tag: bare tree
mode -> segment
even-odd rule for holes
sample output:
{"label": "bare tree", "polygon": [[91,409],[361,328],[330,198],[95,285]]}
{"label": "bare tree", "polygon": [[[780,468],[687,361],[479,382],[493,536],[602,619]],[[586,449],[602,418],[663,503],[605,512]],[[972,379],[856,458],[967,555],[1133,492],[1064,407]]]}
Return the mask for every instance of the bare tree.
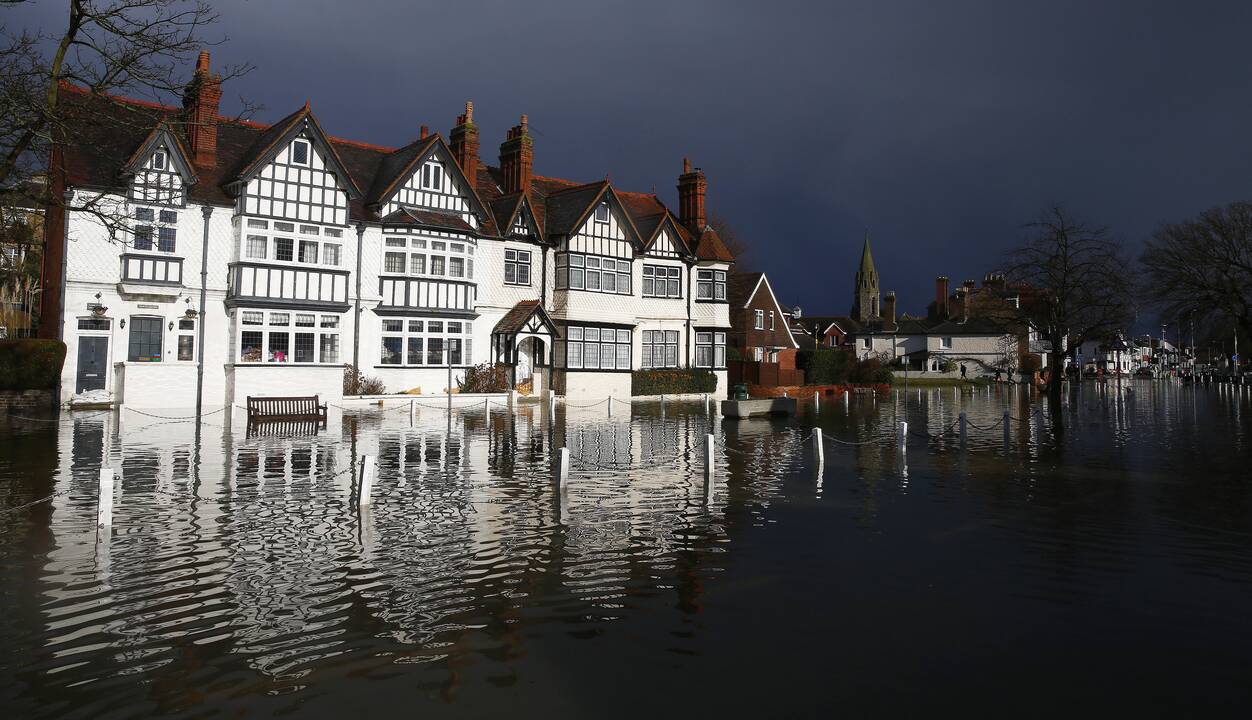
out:
{"label": "bare tree", "polygon": [[[182,75],[194,54],[206,45],[217,44],[201,37],[202,31],[219,17],[204,0],[67,0],[66,27],[12,33],[0,24],[0,186],[15,194],[28,193],[18,203],[37,208],[65,201],[47,194],[51,184],[42,181],[49,173],[50,151],[54,143],[71,144],[76,141],[75,128],[91,124],[99,132],[113,126],[143,125],[148,130],[152,125],[151,115],[128,116],[111,96],[124,95],[160,102],[180,93],[187,80]],[[91,214],[117,235],[119,209],[95,196],[85,196],[70,204],[71,209]],[[67,84],[84,88],[96,103],[76,103],[72,110],[65,100]],[[224,79],[249,71],[250,66],[236,66],[221,73]],[[21,5],[30,0],[0,0],[3,6]],[[170,118],[171,125],[182,122],[182,118]]]}
{"label": "bare tree", "polygon": [[1190,317],[1203,325],[1225,320],[1234,323],[1246,337],[1252,337],[1252,203],[1238,202],[1224,207],[1211,209],[1192,220],[1162,226],[1147,244],[1140,260],[1145,271],[1144,295],[1159,307],[1166,317]]}
{"label": "bare tree", "polygon": [[1005,272],[1009,281],[1031,291],[1021,297],[1020,308],[1023,318],[1044,342],[1050,370],[1047,390],[1054,429],[1063,431],[1061,408],[1062,383],[1066,356],[1085,341],[1105,338],[1124,329],[1133,315],[1133,281],[1129,264],[1121,244],[1110,236],[1107,228],[1089,225],[1075,219],[1063,207],[1050,208],[1038,221],[1027,225],[1029,234],[1020,246],[1009,252]]}
{"label": "bare tree", "polygon": [[751,263],[751,247],[739,237],[733,225],[724,216],[708,213],[708,225],[712,227],[727,248],[736,259],[732,272],[749,272]]}

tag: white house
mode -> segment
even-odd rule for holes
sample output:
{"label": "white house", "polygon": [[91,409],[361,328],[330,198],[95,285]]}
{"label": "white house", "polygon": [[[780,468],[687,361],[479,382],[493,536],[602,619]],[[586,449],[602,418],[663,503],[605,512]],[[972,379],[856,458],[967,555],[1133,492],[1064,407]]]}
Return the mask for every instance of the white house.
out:
{"label": "white house", "polygon": [[[446,140],[423,127],[417,140],[396,149],[331,137],[308,105],[270,125],[223,118],[218,111],[222,83],[203,52],[180,108],[66,88],[62,100],[82,115],[52,152],[53,192],[74,197],[72,208],[90,202],[96,212],[50,208],[44,274],[44,313],[46,334],[62,338],[69,347],[62,379],[62,400],[90,399],[143,407],[220,407],[256,395],[341,395],[343,367],[348,363],[382,380],[389,392],[442,393],[473,364],[504,362],[517,382],[532,380],[536,389],[589,397],[630,395],[632,369],[709,367],[725,390],[724,352],[711,352],[730,326],[724,283],[733,258],[704,218],[705,175],[684,161],[677,215],[653,194],[624,192],[603,181],[585,184],[533,175],[533,144],[525,115],[500,146],[499,168],[482,163],[471,103]],[[103,114],[123,115],[125,122],[91,122]]]}

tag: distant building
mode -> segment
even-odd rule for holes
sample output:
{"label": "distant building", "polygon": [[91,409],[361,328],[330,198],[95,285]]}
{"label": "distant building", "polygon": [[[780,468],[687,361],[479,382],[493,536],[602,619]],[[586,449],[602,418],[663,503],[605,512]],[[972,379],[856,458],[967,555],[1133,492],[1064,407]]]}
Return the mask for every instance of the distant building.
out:
{"label": "distant building", "polygon": [[765,274],[759,273],[736,274],[731,278],[729,287],[731,331],[729,341],[735,361],[729,363],[729,383],[734,384],[741,382],[771,386],[787,386],[803,384],[803,372],[796,370],[796,351],[800,347],[790,329],[788,312],[784,312]]}

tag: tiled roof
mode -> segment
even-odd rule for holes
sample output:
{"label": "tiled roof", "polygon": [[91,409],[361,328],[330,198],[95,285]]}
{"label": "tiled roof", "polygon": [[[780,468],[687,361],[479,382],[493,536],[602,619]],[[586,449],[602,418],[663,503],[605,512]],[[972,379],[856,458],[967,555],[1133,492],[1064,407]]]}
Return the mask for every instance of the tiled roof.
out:
{"label": "tiled roof", "polygon": [[[67,125],[73,128],[72,135],[61,139],[68,184],[113,189],[121,186],[120,170],[162,119],[169,122],[176,135],[181,124],[183,109],[134,99],[92,95],[83,89],[65,85],[62,100],[69,109]],[[220,119],[217,140],[218,164],[214,167],[194,166],[199,180],[188,192],[193,201],[222,206],[232,205],[235,199],[227,193],[226,186],[247,172],[278,139],[306,117],[315,127],[317,122],[307,105],[272,124]],[[327,136],[329,144],[362,197],[350,201],[350,217],[355,220],[378,220],[370,208],[388,193],[416,160],[441,138],[437,133],[399,148],[384,147]],[[604,180],[588,183],[534,175],[526,195],[542,238],[567,233],[609,183]],[[666,217],[671,218],[682,243],[700,259],[733,263],[734,258],[713,229],[706,227],[697,240],[654,194],[611,190],[626,211],[627,219],[646,241]],[[506,231],[520,193],[504,196],[499,169],[480,163],[474,189],[488,210],[478,232],[494,236]]]}
{"label": "tiled roof", "polygon": [[461,216],[455,213],[405,207],[390,214],[380,220],[385,224],[403,224],[453,230],[465,232],[474,232],[473,227],[463,220]]}
{"label": "tiled roof", "polygon": [[493,334],[513,334],[523,329],[531,316],[540,308],[539,300],[527,300],[519,302],[497,322],[492,331]]}
{"label": "tiled roof", "polygon": [[763,274],[758,272],[740,273],[733,274],[729,277],[727,290],[728,298],[732,306],[743,306],[749,302],[751,293],[755,290]]}

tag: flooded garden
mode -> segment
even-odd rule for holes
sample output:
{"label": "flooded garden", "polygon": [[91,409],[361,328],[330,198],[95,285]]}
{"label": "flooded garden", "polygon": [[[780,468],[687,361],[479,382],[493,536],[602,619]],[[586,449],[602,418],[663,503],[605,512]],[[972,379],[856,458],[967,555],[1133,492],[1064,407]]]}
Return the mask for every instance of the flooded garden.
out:
{"label": "flooded garden", "polygon": [[[803,400],[795,417],[732,421],[708,412],[703,401],[510,406],[499,400],[332,408],[326,430],[259,437],[219,413],[195,422],[186,412],[82,411],[51,417],[0,416],[0,694],[8,717],[380,716],[443,713],[456,717],[702,715],[914,714],[926,711],[1042,716],[1061,713],[1228,715],[1252,696],[1252,392],[1145,380],[1099,386],[1089,382],[1065,400],[1065,435],[1053,437],[1045,399],[1020,388],[896,389],[885,395]],[[116,473],[111,525],[96,527],[100,469]],[[375,458],[370,504],[357,502],[363,457]],[[554,468],[560,447],[569,450],[569,477],[558,484]]]}

